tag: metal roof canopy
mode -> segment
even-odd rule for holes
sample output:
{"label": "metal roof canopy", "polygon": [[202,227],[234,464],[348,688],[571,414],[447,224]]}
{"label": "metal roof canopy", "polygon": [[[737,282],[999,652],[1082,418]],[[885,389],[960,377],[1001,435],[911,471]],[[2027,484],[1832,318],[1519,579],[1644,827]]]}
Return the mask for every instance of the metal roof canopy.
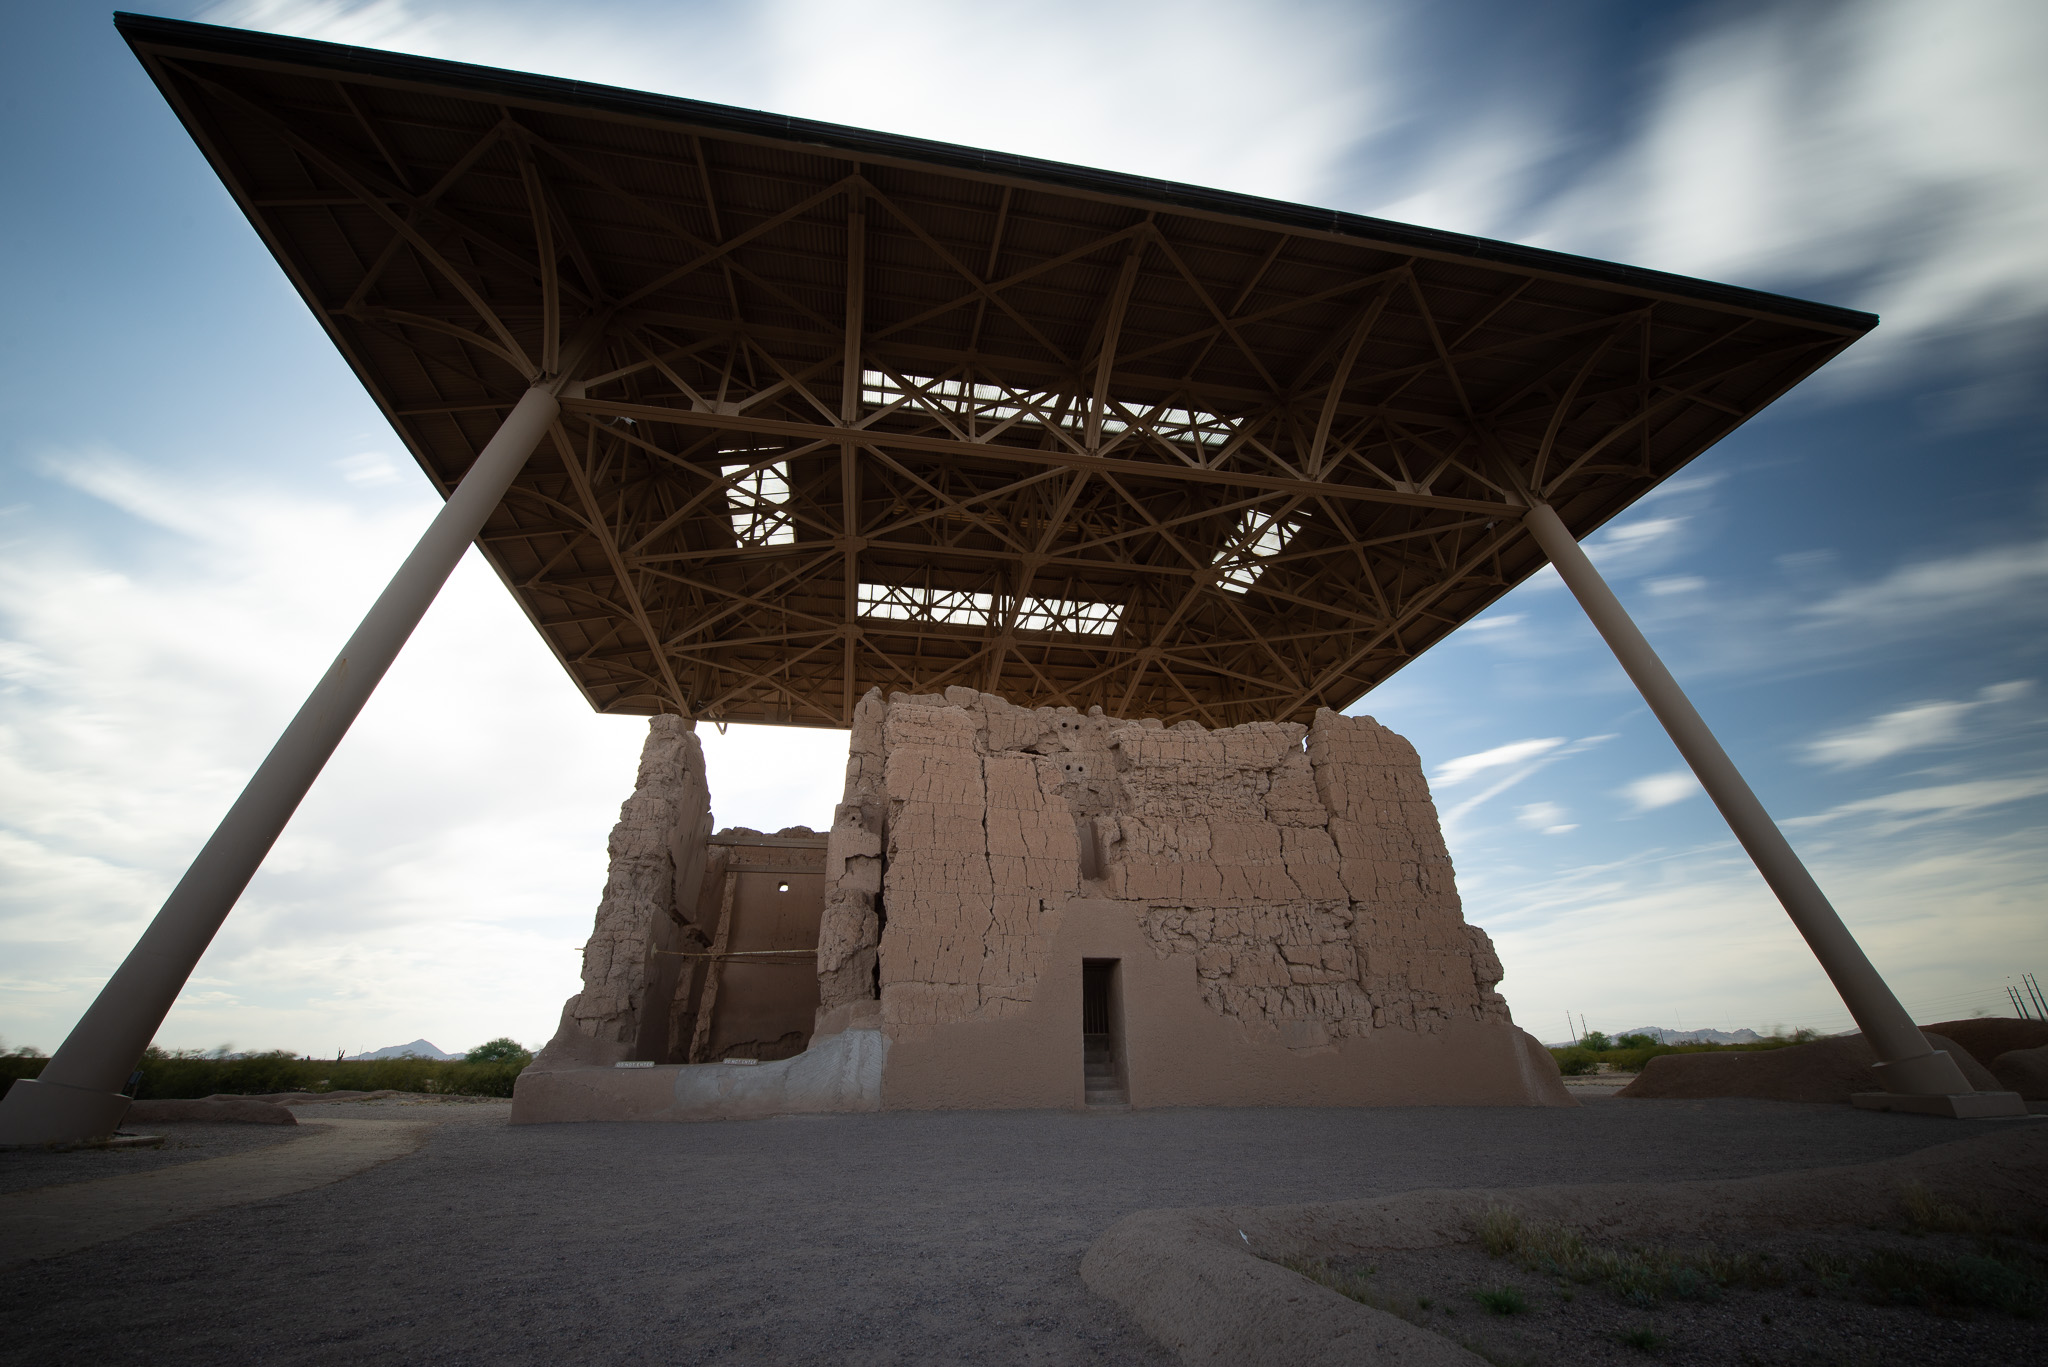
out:
{"label": "metal roof canopy", "polygon": [[1613,517],[1876,324],[1872,315],[1535,249],[1187,186],[588,84],[123,14],[116,24],[376,402],[445,496],[536,377],[570,371],[561,416],[478,538],[485,554],[597,710],[843,728],[868,687],[923,692],[961,683],[1011,697],[1219,726],[1346,706],[1544,564],[1517,491],[1549,501],[1576,538]]}

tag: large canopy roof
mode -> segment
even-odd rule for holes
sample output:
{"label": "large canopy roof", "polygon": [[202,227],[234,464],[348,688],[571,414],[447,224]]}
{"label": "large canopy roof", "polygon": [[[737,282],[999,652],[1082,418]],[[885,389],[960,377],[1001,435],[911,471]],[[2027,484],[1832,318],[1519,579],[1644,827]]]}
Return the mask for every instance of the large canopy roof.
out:
{"label": "large canopy roof", "polygon": [[568,374],[562,418],[487,526],[481,548],[598,710],[840,727],[868,687],[924,692],[962,683],[1012,698],[1224,725],[1347,705],[1545,563],[1518,520],[1517,491],[1535,491],[1584,537],[1875,325],[1870,315],[1623,266],[1273,201],[632,91],[126,14],[118,27],[422,468],[445,494],[535,378]]}

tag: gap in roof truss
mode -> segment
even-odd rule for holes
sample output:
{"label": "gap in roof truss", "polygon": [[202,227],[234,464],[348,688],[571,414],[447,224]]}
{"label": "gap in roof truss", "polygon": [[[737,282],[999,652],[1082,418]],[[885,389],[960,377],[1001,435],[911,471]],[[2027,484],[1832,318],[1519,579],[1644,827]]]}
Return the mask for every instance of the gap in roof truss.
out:
{"label": "gap in roof truss", "polygon": [[[1087,429],[1087,415],[1082,401],[1072,396],[974,381],[867,370],[863,372],[862,402],[868,409],[884,413],[926,411],[964,425],[971,439],[983,440],[1020,421],[1079,434]],[[1105,439],[1136,431],[1202,451],[1226,446],[1240,422],[1198,409],[1162,404],[1128,403],[1110,398],[1100,428]]]}
{"label": "gap in roof truss", "polygon": [[1255,585],[1266,568],[1266,562],[1282,553],[1301,529],[1300,521],[1252,509],[1242,513],[1230,541],[1211,563],[1222,572],[1219,587],[1242,596]]}
{"label": "gap in roof truss", "polygon": [[[733,481],[726,494],[735,539],[742,548],[793,544],[797,538],[789,506],[788,461],[769,460],[759,463],[721,463],[720,472]],[[719,452],[723,456],[745,456],[757,460],[770,452],[727,447]]]}
{"label": "gap in roof truss", "polygon": [[1016,601],[1015,630],[1094,636],[1114,636],[1125,609],[1122,604],[1027,595],[1021,601],[991,593],[907,585],[862,582],[858,589],[859,613],[865,617],[955,625],[986,629],[1000,626],[1011,617],[1010,605]]}

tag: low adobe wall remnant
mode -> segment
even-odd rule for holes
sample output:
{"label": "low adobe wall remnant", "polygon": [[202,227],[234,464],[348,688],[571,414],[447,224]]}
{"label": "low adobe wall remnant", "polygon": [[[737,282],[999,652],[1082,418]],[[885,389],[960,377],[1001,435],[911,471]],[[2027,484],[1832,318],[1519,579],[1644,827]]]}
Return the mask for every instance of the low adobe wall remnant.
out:
{"label": "low adobe wall remnant", "polygon": [[[812,1089],[709,1081],[691,1065],[613,1082],[588,1073],[624,1061],[700,1064],[675,1047],[703,989],[665,980],[658,959],[699,962],[720,936],[713,908],[726,835],[710,838],[700,750],[682,722],[657,717],[637,790],[613,836],[613,872],[585,964],[585,990],[565,1008],[562,1031],[521,1081],[514,1118],[600,1118],[606,1089],[621,1090],[620,1116],[686,1118],[753,1112],[752,1093],[790,1098],[790,1109],[1084,1106],[1083,1014],[1129,1105],[1570,1104],[1550,1055],[1514,1025],[1495,986],[1503,972],[1486,933],[1465,923],[1435,810],[1413,747],[1371,719],[1320,711],[1312,724],[1254,723],[1221,730],[1106,718],[1099,709],[1019,708],[996,696],[955,687],[937,695],[870,694],[856,707],[843,796],[825,844],[816,948],[817,1011],[807,1050],[855,1033],[861,1083]],[[1084,960],[1107,995],[1085,1001]],[[684,867],[700,869],[686,906]]]}

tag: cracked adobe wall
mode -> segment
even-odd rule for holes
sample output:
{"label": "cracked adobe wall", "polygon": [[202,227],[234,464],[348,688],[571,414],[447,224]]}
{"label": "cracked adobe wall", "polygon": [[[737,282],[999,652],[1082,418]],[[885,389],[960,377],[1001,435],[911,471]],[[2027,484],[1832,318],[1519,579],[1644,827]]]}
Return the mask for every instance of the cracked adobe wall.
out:
{"label": "cracked adobe wall", "polygon": [[[818,1033],[880,1023],[894,1039],[891,1104],[1073,1104],[1079,1100],[1078,975],[1082,955],[1122,960],[1134,1104],[1256,1099],[1258,1070],[1291,1076],[1271,1085],[1323,1100],[1399,1099],[1402,1083],[1384,1074],[1442,1066],[1470,1074],[1469,1097],[1425,1085],[1432,1098],[1569,1103],[1494,989],[1502,970],[1485,932],[1464,923],[1434,808],[1412,746],[1370,719],[1319,713],[1313,725],[1258,723],[1217,731],[1012,704],[957,687],[941,695],[870,695],[860,704],[828,857]],[[1137,1036],[1170,1018],[1201,1035],[1203,1056],[1145,1077]],[[1344,1083],[1361,1066],[1330,1061],[1372,1045],[1376,1081]],[[1014,1086],[982,1078],[1011,1053]]]}
{"label": "cracked adobe wall", "polygon": [[679,990],[688,995],[693,962],[668,951],[702,948],[710,942],[698,916],[712,819],[701,744],[689,723],[672,715],[652,717],[632,792],[609,839],[610,868],[582,965],[583,990],[566,1001],[556,1036],[534,1061],[538,1069],[611,1064],[628,1058],[675,1062],[671,1005]]}

